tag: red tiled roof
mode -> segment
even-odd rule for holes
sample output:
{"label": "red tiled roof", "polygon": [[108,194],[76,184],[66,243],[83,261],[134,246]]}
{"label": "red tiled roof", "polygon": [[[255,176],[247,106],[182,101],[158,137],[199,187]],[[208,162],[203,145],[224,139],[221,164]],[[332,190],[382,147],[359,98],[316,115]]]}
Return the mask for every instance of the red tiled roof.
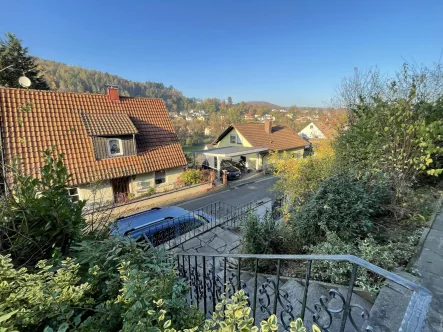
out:
{"label": "red tiled roof", "polygon": [[[73,93],[5,88],[0,88],[0,122],[5,160],[7,164],[16,156],[20,156],[24,164],[24,169],[27,174],[38,175],[43,164],[41,151],[56,146],[58,152],[65,154],[65,164],[72,175],[72,185],[92,182],[101,179],[108,179],[150,172],[158,170],[186,165],[186,159],[173,128],[164,103],[161,99],[121,97],[119,102],[111,102],[107,95],[99,94]],[[100,160],[96,160],[91,140],[82,120],[81,112],[89,114],[126,114],[131,120],[138,133],[136,137],[137,155]],[[31,105],[29,111],[22,107],[27,105]]]}
{"label": "red tiled roof", "polygon": [[318,129],[327,137],[325,138],[331,139],[335,137],[337,133],[337,132],[335,129],[328,125],[322,122],[313,122]]}
{"label": "red tiled roof", "polygon": [[272,124],[272,133],[268,134],[265,130],[265,123],[246,123],[244,124],[234,124],[228,127],[212,144],[216,144],[234,128],[241,133],[250,144],[254,147],[265,147],[271,150],[278,151],[287,150],[296,148],[300,148],[310,144],[298,135],[299,134],[290,128],[281,124]]}
{"label": "red tiled roof", "polygon": [[124,113],[89,113],[81,112],[82,119],[87,131],[89,136],[109,136],[128,135],[137,134],[138,132],[128,115]]}

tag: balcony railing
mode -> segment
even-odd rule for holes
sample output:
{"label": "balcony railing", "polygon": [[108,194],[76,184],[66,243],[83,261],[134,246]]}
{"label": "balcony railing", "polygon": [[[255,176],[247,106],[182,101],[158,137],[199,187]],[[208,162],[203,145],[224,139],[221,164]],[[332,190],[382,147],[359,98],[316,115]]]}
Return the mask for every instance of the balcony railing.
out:
{"label": "balcony railing", "polygon": [[[401,313],[401,317],[392,317],[399,322],[398,331],[421,331],[424,323],[431,299],[431,293],[425,288],[352,255],[258,255],[236,254],[225,255],[213,254],[192,254],[180,253],[175,256],[178,274],[189,282],[189,293],[187,297],[188,303],[196,305],[207,314],[213,312],[223,293],[230,296],[242,288],[248,296],[251,313],[256,323],[275,313],[278,317],[281,330],[289,330],[289,322],[301,317],[308,328],[314,323],[324,331],[380,331],[373,328],[376,318],[370,316],[370,309],[357,293],[356,280],[359,272],[363,271],[404,289],[408,302],[406,311]],[[329,285],[325,287],[311,277],[312,266],[318,261],[347,262],[349,266],[349,282],[346,286]],[[282,275],[282,268],[286,262],[297,262],[305,268],[305,274],[300,278],[287,278]],[[263,262],[274,262],[276,270],[272,276],[259,273],[259,265]],[[396,299],[392,298],[393,306],[396,306]],[[390,312],[384,314],[389,318]]]}

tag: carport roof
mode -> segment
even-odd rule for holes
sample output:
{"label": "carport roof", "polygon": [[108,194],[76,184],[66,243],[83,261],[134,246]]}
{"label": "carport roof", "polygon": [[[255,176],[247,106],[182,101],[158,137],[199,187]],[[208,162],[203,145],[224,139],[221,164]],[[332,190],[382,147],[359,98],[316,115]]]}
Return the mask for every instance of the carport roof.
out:
{"label": "carport roof", "polygon": [[262,147],[256,147],[230,146],[228,147],[216,148],[212,149],[196,151],[193,153],[199,153],[204,154],[208,156],[229,157],[241,156],[242,155],[254,153],[265,152],[269,150],[268,148]]}

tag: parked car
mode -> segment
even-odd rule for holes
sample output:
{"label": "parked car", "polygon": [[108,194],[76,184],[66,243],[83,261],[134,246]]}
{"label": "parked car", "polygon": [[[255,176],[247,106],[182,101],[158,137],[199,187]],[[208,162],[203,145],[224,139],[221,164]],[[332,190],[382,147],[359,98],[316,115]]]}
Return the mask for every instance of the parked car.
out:
{"label": "parked car", "polygon": [[240,178],[242,174],[239,168],[238,168],[230,161],[226,160],[222,160],[221,165],[221,170],[224,171],[224,169],[227,173],[227,178],[228,180],[232,180],[239,179]]}
{"label": "parked car", "polygon": [[[220,165],[221,167],[221,171],[227,170],[227,176],[228,180],[234,180],[240,178],[242,174],[240,169],[239,168],[235,166],[233,162],[229,160],[222,160]],[[210,169],[208,160],[206,159],[202,164],[202,169]]]}
{"label": "parked car", "polygon": [[149,241],[155,246],[173,239],[203,225],[214,221],[216,219],[202,211],[196,211],[192,212],[176,206],[171,206],[162,208],[157,207],[144,211],[118,218],[110,227],[110,234],[128,236],[136,240],[144,240]]}

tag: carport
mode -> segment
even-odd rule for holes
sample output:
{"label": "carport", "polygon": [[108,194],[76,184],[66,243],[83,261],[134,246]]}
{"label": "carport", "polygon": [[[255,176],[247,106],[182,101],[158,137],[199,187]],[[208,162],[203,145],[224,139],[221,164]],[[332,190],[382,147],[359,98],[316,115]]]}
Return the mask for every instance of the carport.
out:
{"label": "carport", "polygon": [[257,147],[229,146],[225,147],[203,150],[197,151],[194,152],[194,161],[195,159],[195,154],[201,154],[205,156],[208,161],[208,166],[213,169],[217,170],[217,176],[220,180],[221,166],[221,161],[225,159],[231,159],[234,157],[240,157],[253,154],[256,154],[256,165],[254,165],[256,170],[261,170],[262,164],[262,157],[264,153],[268,152],[269,149],[264,147]]}

